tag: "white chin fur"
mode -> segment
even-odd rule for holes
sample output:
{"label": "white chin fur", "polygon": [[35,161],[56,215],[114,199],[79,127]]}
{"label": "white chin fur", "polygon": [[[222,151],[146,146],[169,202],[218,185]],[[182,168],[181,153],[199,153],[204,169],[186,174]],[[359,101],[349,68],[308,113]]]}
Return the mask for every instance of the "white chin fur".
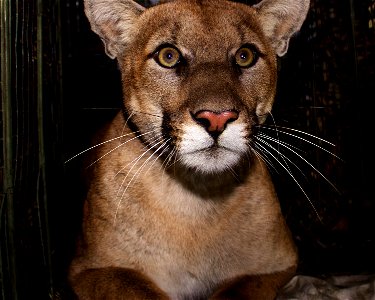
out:
{"label": "white chin fur", "polygon": [[183,127],[183,133],[179,147],[179,151],[181,158],[181,162],[188,167],[198,170],[204,173],[214,173],[224,171],[236,165],[248,149],[244,126],[240,124],[228,124],[227,128],[224,131],[219,137],[217,142],[218,144],[213,148],[215,142],[213,138],[208,134],[204,128],[198,125],[189,125]]}

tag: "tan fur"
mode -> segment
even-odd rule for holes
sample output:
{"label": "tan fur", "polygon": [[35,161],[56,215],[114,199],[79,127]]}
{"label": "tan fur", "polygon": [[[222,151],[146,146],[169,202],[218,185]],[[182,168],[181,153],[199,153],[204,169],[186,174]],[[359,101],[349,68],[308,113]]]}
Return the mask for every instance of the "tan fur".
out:
{"label": "tan fur", "polygon": [[[272,108],[276,87],[276,56],[286,53],[290,37],[301,27],[309,6],[309,0],[265,0],[253,7],[223,0],[181,0],[171,1],[146,9],[130,0],[85,0],[85,11],[93,29],[105,43],[107,55],[117,59],[122,73],[124,97],[124,109],[97,136],[95,143],[109,142],[96,147],[90,159],[93,165],[88,176],[89,185],[84,211],[82,234],[70,271],[70,281],[79,299],[274,299],[278,290],[294,273],[297,263],[297,253],[285,222],[266,166],[252,147],[256,127],[263,122]],[[161,46],[166,44],[175,47],[182,55],[181,63],[175,68],[165,68],[153,59]],[[259,52],[259,59],[251,67],[239,68],[233,61],[238,48],[250,44]],[[222,115],[227,110],[234,116],[220,130],[213,132],[215,125],[207,129],[198,116]]]}

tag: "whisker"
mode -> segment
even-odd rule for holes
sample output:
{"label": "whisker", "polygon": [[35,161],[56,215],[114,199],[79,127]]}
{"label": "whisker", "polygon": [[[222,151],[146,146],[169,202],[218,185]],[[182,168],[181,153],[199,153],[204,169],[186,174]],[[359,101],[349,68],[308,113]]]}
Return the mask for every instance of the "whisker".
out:
{"label": "whisker", "polygon": [[156,117],[160,118],[164,118],[163,117],[162,115],[159,115],[147,112],[144,112],[136,110],[132,110],[132,114],[136,113],[143,114]]}
{"label": "whisker", "polygon": [[227,165],[227,167],[226,165],[227,169],[231,174],[236,181],[240,182],[239,176],[238,175],[235,171],[231,166]]}
{"label": "whisker", "polygon": [[[136,173],[134,174],[132,178],[129,182],[128,185],[132,182],[136,175],[139,174],[140,170],[141,172],[142,170],[149,160],[155,156],[155,154],[167,144],[169,144],[168,143],[170,139],[169,139],[165,141],[164,142],[164,143],[155,150],[150,157],[148,157],[138,169]],[[154,158],[154,160],[149,168],[146,172],[145,175],[151,166],[152,167],[163,152],[165,149],[164,147],[164,150],[158,156]],[[155,145],[155,146],[161,143],[162,141],[161,141]]]}
{"label": "whisker", "polygon": [[[178,162],[182,161],[182,157],[179,157],[178,159],[178,155],[177,155],[174,156],[174,160],[173,165],[175,170],[175,166],[176,166]],[[177,150],[176,153],[177,154]]]}
{"label": "whisker", "polygon": [[[291,152],[297,156],[303,161],[307,164],[314,170],[328,183],[339,193],[340,193],[336,186],[314,166],[314,165],[309,162],[302,156],[290,147],[287,143],[283,142],[280,141],[271,137],[264,135],[263,137],[278,144],[279,145],[287,149]],[[270,147],[275,148],[270,145]]]}
{"label": "whisker", "polygon": [[163,139],[163,134],[159,133],[157,134],[156,135],[149,138],[145,140],[145,144],[143,148],[144,149],[148,149],[155,141],[159,141],[159,140]]}
{"label": "whisker", "polygon": [[[273,127],[274,125],[276,129],[274,129],[276,133],[277,139],[280,140],[279,134],[279,130],[277,128],[276,121],[272,113],[270,111],[269,115],[271,116],[273,124],[274,124]],[[279,154],[279,151],[278,152]]]}
{"label": "whisker", "polygon": [[256,144],[260,149],[261,147],[262,152],[264,151],[267,153],[276,160],[277,164],[278,162],[280,166],[285,169],[285,170],[293,180],[304,195],[312,207],[316,215],[320,222],[322,222],[322,220],[313,203],[304,190],[300,184],[294,176],[290,169],[285,166],[269,151],[263,146],[261,144],[257,143]]}
{"label": "whisker", "polygon": [[[284,162],[286,166],[289,170],[291,173],[290,167],[289,169],[289,165],[285,160],[288,158],[284,155],[281,155],[280,146],[281,145],[277,144],[277,150],[275,149],[278,155]],[[277,128],[275,119],[272,113],[271,112],[269,113],[272,119],[273,123],[276,128],[275,130],[276,132],[277,140],[279,140],[280,142],[279,131]],[[295,165],[297,167],[298,171],[300,169]],[[294,164],[293,161],[292,164]],[[302,172],[301,172],[302,174],[304,173]],[[290,159],[289,161],[291,162]]]}
{"label": "whisker", "polygon": [[162,168],[166,169],[170,166],[170,162],[172,158],[177,151],[174,146],[172,149],[165,159],[162,164]]}
{"label": "whisker", "polygon": [[[82,151],[70,158],[64,162],[65,164],[69,162],[75,158],[83,154],[84,153],[89,151],[95,148],[105,144],[116,140],[127,136],[132,135],[135,133],[139,132],[141,131],[137,131],[135,132],[124,134],[119,136],[108,140],[97,144],[90,147]],[[151,133],[149,132],[150,133],[145,133],[147,134]]]}
{"label": "whisker", "polygon": [[[259,128],[263,129],[267,129],[275,131],[301,139],[307,142],[309,142],[313,144],[313,145],[317,145],[297,135],[294,135],[288,132],[287,130],[299,133],[313,138],[328,144],[334,147],[335,147],[335,144],[324,139],[309,133],[299,130],[292,128],[276,125],[260,125]],[[280,130],[280,129],[284,129],[285,130]]]}
{"label": "whisker", "polygon": [[89,168],[100,160],[114,151],[119,148],[131,141],[137,139],[141,136],[148,135],[146,134],[150,134],[154,131],[157,131],[155,130],[142,134],[138,135],[122,143],[109,151],[103,155],[101,156],[89,165],[86,167]]}
{"label": "whisker", "polygon": [[[124,196],[130,185],[133,181],[136,178],[147,163],[159,150],[167,144],[168,140],[167,140],[153,152],[151,156],[147,158],[133,175],[132,177],[125,188],[118,202],[116,210],[114,217],[114,223],[116,222],[118,211],[121,205],[121,202]],[[126,179],[130,173],[131,171],[142,157],[151,150],[158,145],[164,141],[162,140],[155,144],[142,154],[139,156],[137,160],[129,170],[127,174],[120,187],[119,192],[121,188]]]}
{"label": "whisker", "polygon": [[[145,160],[132,177],[128,183],[127,186],[124,191],[122,195],[122,198],[126,191],[135,178],[137,177],[144,167],[148,162],[150,160],[154,157],[155,153],[156,153],[168,143],[169,139],[166,141],[164,141],[164,143],[160,146]],[[158,142],[160,143],[157,143],[154,145],[155,147],[163,141]],[[154,162],[155,163],[156,159]]]}
{"label": "whisker", "polygon": [[[145,173],[145,176],[157,161],[164,153],[164,152],[168,150],[168,145],[165,146],[167,147],[164,147],[164,148],[157,157],[156,156],[154,160]],[[164,142],[166,143],[164,144],[167,144],[169,141],[170,140],[172,139],[170,138]],[[157,149],[155,152],[156,152],[159,150]]]}
{"label": "whisker", "polygon": [[287,145],[292,148],[301,152],[306,153],[302,149],[296,146],[281,140],[279,138],[275,138],[264,133],[259,133],[258,132],[257,137],[263,137],[267,139],[271,140],[278,144],[283,144]]}
{"label": "whisker", "polygon": [[[171,152],[171,153],[168,157],[168,159],[164,162],[166,162],[165,165],[165,169],[166,169],[176,164],[178,160],[177,159],[177,152],[178,152],[176,148],[174,147]],[[174,161],[171,160],[175,159],[174,160]]]}
{"label": "whisker", "polygon": [[[123,127],[122,132],[124,132],[128,126],[128,124],[131,118],[134,114],[133,113],[129,114],[129,115],[125,121]],[[139,132],[141,131],[137,131],[135,132]]]}
{"label": "whisker", "polygon": [[255,143],[252,144],[254,145],[250,145],[250,148],[253,153],[254,153],[258,160],[259,160],[263,161],[266,165],[271,167],[278,173],[279,173],[277,169],[272,162],[265,153],[263,153],[257,149],[257,144]]}
{"label": "whisker", "polygon": [[[128,171],[121,184],[118,190],[116,197],[119,197],[120,192],[129,175],[131,171],[142,157],[145,155],[155,147],[162,142],[162,138],[159,142],[149,148],[145,146],[143,149],[145,149],[145,150],[142,154],[135,158],[130,162],[123,167],[116,173],[114,177],[118,176],[121,172],[129,166],[132,165]],[[158,137],[154,137],[155,139]]]}
{"label": "whisker", "polygon": [[[290,171],[291,171],[287,162],[286,161],[286,160],[290,163],[297,169],[298,169],[303,176],[306,177],[302,170],[298,167],[296,163],[295,163],[289,158],[284,154],[277,149],[269,143],[262,139],[263,138],[257,137],[257,140],[276,152],[283,160],[286,164],[289,170]],[[277,143],[280,142],[279,146],[280,144],[281,146],[281,142],[276,140],[276,141],[273,141]],[[275,156],[272,157],[276,158]],[[258,143],[255,144],[258,145]]]}
{"label": "whisker", "polygon": [[[283,134],[288,135],[301,140],[314,146],[324,151],[334,157],[342,161],[342,159],[338,156],[332,152],[325,148],[319,145],[304,138],[297,135],[295,135],[285,131],[274,129],[276,128],[264,127],[264,129],[267,129],[276,131]],[[319,140],[326,143],[331,144],[329,145],[335,146],[334,144],[330,142],[315,136],[302,131],[296,130],[293,131],[295,131],[299,132]],[[292,128],[288,128],[288,129],[293,130],[293,129]],[[280,128],[284,128],[286,127],[282,127]]]}
{"label": "whisker", "polygon": [[[160,139],[161,140],[153,145],[149,145],[152,147],[149,147],[149,148],[145,146],[144,149],[146,149],[143,153],[134,159],[125,166],[118,171],[115,175],[115,177],[119,174],[126,168],[131,165],[132,165],[130,169],[128,170],[127,174],[123,180],[121,185],[120,186],[117,195],[118,198],[121,189],[124,183],[128,177],[131,171],[142,157],[163,141],[159,136]],[[158,138],[158,137],[155,137],[155,139]]]}
{"label": "whisker", "polygon": [[[147,140],[147,145],[144,145],[142,149],[144,154],[148,152],[150,150],[149,146],[151,146],[155,140],[156,141],[162,139],[162,135],[160,134],[156,135],[158,136],[153,136],[152,138]],[[130,165],[134,163],[134,162],[138,160],[139,156],[137,157],[123,167],[116,173],[114,177],[118,176],[120,173]],[[151,148],[152,150],[152,147]]]}
{"label": "whisker", "polygon": [[[177,152],[176,148],[174,146],[171,151],[169,153],[166,158],[161,165],[162,173],[162,177],[161,182],[162,187],[164,186],[163,181],[164,183],[164,178],[166,171],[166,170],[169,166],[168,165],[170,161]],[[168,148],[168,144],[166,148],[167,150]],[[163,151],[164,153],[164,150]]]}

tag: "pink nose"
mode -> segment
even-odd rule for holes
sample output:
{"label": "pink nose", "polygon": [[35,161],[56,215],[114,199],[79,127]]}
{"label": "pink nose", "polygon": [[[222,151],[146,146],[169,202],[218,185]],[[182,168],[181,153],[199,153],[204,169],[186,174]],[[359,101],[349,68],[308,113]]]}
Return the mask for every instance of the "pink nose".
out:
{"label": "pink nose", "polygon": [[197,121],[204,126],[209,133],[219,133],[223,132],[225,128],[228,123],[238,119],[238,113],[234,111],[224,111],[219,113],[206,110],[208,111],[200,111],[194,115],[195,120]]}

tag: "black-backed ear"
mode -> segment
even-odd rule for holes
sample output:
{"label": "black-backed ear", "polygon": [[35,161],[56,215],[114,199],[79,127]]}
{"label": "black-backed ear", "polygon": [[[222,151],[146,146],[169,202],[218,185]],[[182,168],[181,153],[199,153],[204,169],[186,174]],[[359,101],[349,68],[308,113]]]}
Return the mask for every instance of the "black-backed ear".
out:
{"label": "black-backed ear", "polygon": [[85,13],[89,21],[93,31],[100,36],[105,46],[106,54],[111,58],[115,58],[122,52],[125,45],[130,42],[134,34],[135,26],[134,26],[137,21],[138,16],[144,11],[144,7],[131,0],[85,0],[84,3],[85,9]]}
{"label": "black-backed ear", "polygon": [[258,13],[266,35],[270,39],[271,43],[274,48],[277,55],[282,56],[287,52],[290,38],[297,32],[299,31],[307,15],[310,4],[310,0],[264,0],[254,6]]}

